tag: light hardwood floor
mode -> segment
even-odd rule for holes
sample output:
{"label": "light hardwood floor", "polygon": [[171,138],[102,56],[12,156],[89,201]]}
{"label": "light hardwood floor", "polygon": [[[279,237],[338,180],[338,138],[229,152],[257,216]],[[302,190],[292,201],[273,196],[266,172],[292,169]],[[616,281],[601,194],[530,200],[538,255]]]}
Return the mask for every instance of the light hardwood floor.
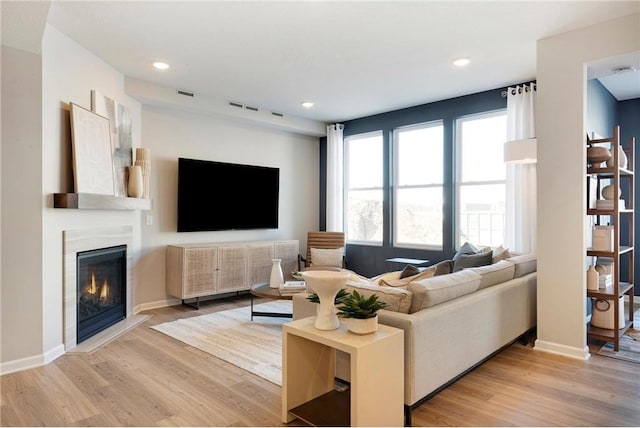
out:
{"label": "light hardwood floor", "polygon": [[[180,318],[194,316],[249,305],[248,295],[202,304],[199,311],[183,307],[164,308],[146,312],[153,317],[91,354],[66,354],[46,366],[0,377],[0,425],[5,426],[280,426],[280,387],[243,370],[149,328],[153,325]],[[597,355],[598,345],[591,344],[592,357],[586,362],[535,351],[531,345],[514,344],[413,411],[413,426],[640,426],[640,365]]]}

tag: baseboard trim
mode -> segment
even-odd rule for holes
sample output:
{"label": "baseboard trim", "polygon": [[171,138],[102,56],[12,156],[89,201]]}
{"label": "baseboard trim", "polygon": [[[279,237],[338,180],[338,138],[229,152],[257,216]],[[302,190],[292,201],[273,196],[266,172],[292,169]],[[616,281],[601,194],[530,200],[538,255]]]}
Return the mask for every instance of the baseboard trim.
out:
{"label": "baseboard trim", "polygon": [[533,350],[551,353],[568,357],[576,359],[584,360],[588,360],[591,355],[587,346],[583,348],[578,348],[547,341],[536,339]]}
{"label": "baseboard trim", "polygon": [[143,311],[172,306],[180,305],[182,300],[173,298],[161,300],[158,301],[145,303],[135,306],[132,313],[137,314]]}
{"label": "baseboard trim", "polygon": [[65,353],[64,346],[61,344],[41,354],[10,361],[0,363],[0,375],[5,375],[38,367],[42,366],[56,359]]}

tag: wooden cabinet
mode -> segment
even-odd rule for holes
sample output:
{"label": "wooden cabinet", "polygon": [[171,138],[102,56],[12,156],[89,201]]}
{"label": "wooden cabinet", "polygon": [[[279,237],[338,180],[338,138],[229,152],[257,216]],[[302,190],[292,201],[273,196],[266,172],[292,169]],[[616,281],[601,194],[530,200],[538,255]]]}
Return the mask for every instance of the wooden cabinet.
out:
{"label": "wooden cabinet", "polygon": [[[635,139],[631,138],[628,147],[624,148],[627,159],[627,165],[621,165],[621,158],[618,154],[620,149],[620,126],[614,128],[613,137],[588,140],[588,147],[607,146],[613,156],[606,166],[599,166],[598,162],[587,163],[587,214],[591,222],[596,226],[609,225],[613,232],[613,242],[610,248],[606,248],[591,246],[587,248],[587,256],[597,263],[604,259],[610,261],[612,280],[610,285],[596,290],[587,290],[587,296],[592,299],[599,299],[605,301],[605,307],[611,307],[612,329],[598,327],[588,324],[587,337],[614,343],[614,349],[618,351],[620,338],[633,324],[634,272],[634,174],[635,157],[634,153]],[[628,295],[628,313],[621,318],[619,300]],[[606,202],[601,200],[604,186],[610,186],[607,192],[613,195],[613,200]],[[627,267],[625,277],[626,281],[622,281],[623,274],[620,269],[624,263]],[[626,229],[626,233],[622,233],[622,228]],[[600,202],[593,201],[596,197]],[[616,196],[621,193],[620,199]]]}
{"label": "wooden cabinet", "polygon": [[285,278],[289,278],[291,270],[296,266],[300,243],[296,240],[268,241],[233,243],[207,243],[168,245],[166,255],[166,290],[169,295],[183,300],[196,298],[196,307],[200,297],[247,290],[255,283],[269,281],[273,258],[280,258]]}

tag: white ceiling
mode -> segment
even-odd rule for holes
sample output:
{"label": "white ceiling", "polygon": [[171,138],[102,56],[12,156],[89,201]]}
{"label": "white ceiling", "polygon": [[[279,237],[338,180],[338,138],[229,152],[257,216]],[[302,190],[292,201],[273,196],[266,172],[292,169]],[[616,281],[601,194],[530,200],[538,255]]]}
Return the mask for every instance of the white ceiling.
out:
{"label": "white ceiling", "polygon": [[[640,1],[439,1],[357,1],[353,2],[335,1],[195,1],[53,1],[50,5],[48,22],[126,75],[158,84],[290,115],[328,122],[340,121],[496,88],[536,78],[536,40],[640,11]],[[462,70],[452,67],[451,60],[463,56],[472,58],[471,64]],[[155,71],[150,64],[158,59],[171,63],[171,68],[163,72]],[[301,109],[300,101],[315,101],[314,109]]]}

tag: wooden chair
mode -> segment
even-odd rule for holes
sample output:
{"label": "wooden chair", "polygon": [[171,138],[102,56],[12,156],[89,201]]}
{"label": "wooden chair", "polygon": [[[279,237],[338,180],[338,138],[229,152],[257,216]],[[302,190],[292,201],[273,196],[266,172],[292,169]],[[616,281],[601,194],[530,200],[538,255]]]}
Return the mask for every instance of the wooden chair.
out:
{"label": "wooden chair", "polygon": [[[299,270],[301,271],[312,265],[311,248],[322,249],[330,249],[345,248],[345,237],[344,232],[337,232],[315,231],[313,232],[308,232],[307,240],[306,257],[299,255]],[[346,268],[346,258],[343,254],[342,268]]]}

